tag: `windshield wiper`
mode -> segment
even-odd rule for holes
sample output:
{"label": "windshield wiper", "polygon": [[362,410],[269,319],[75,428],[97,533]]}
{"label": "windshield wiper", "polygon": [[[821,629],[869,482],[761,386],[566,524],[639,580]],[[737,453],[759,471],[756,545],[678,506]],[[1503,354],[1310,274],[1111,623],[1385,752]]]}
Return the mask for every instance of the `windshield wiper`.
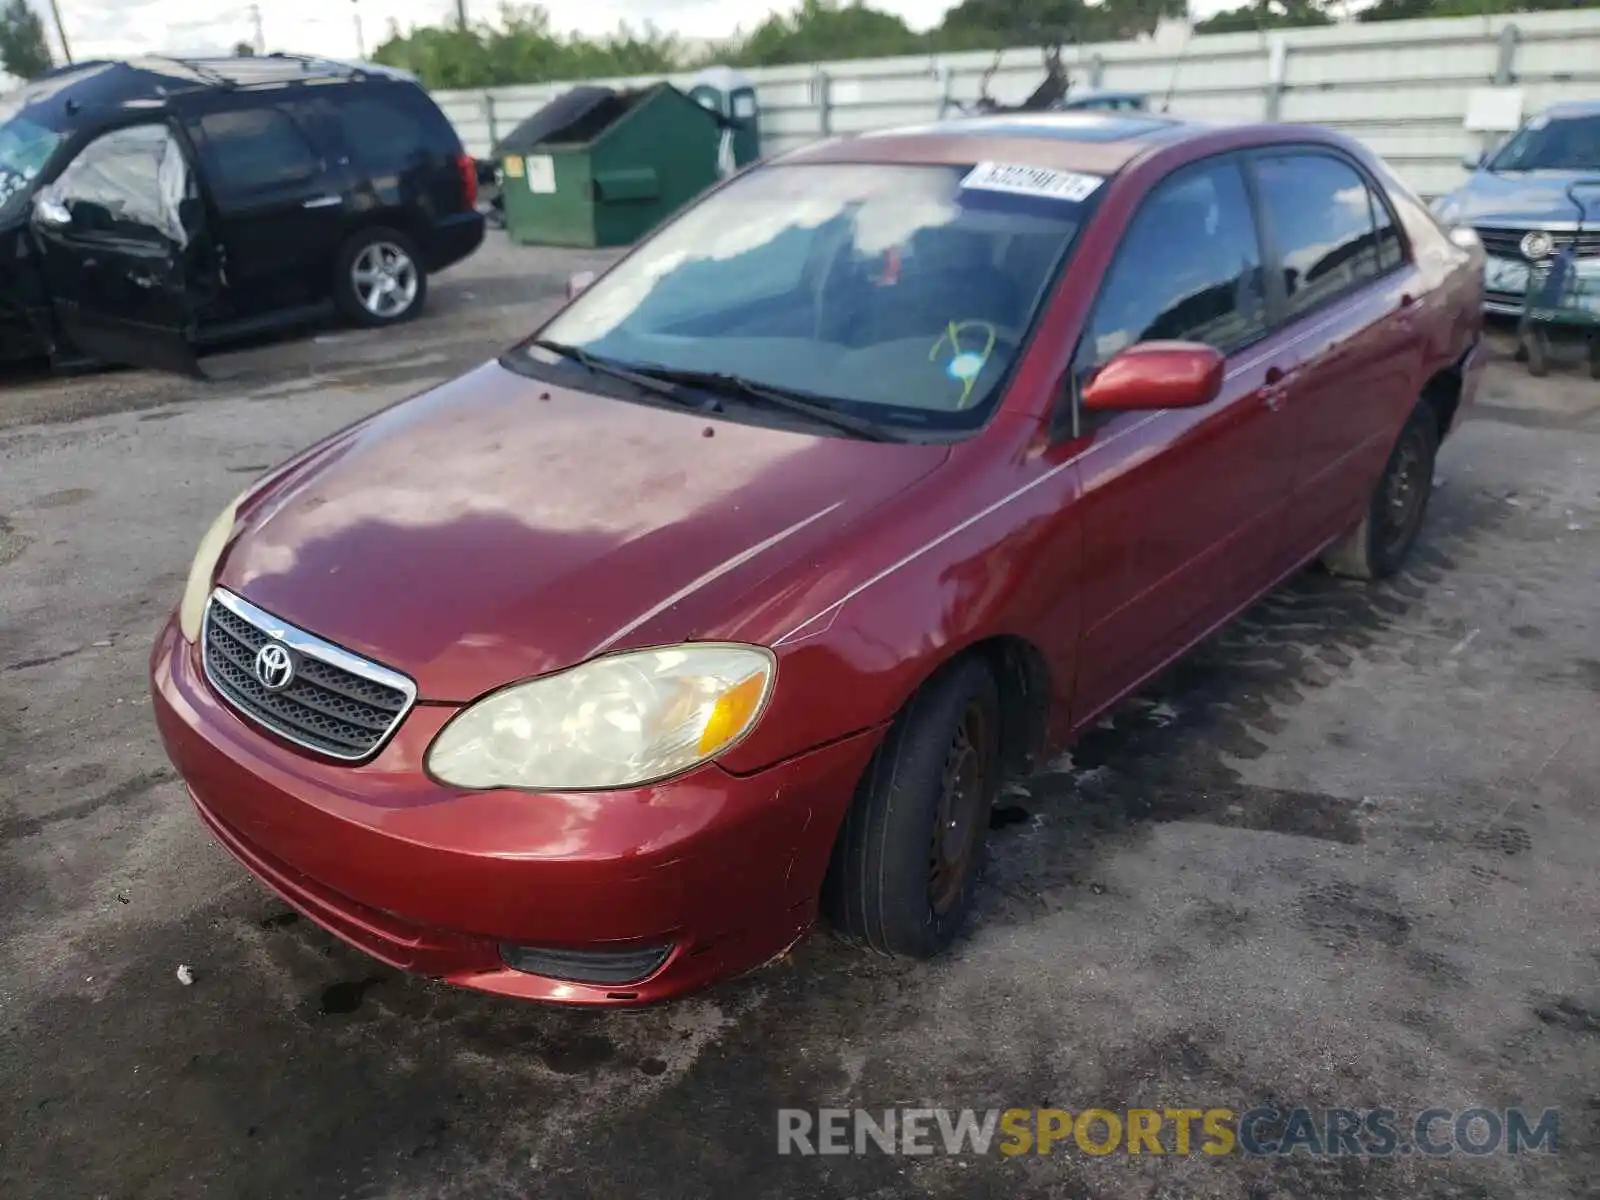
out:
{"label": "windshield wiper", "polygon": [[636,369],[657,379],[753,401],[802,416],[865,440],[880,441],[904,441],[903,437],[895,431],[873,421],[840,411],[813,393],[769,384],[726,373],[640,365]]}
{"label": "windshield wiper", "polygon": [[529,344],[573,361],[594,372],[624,380],[642,389],[664,397],[687,407],[702,409],[704,405],[684,395],[675,382],[644,374],[575,346],[536,337]]}

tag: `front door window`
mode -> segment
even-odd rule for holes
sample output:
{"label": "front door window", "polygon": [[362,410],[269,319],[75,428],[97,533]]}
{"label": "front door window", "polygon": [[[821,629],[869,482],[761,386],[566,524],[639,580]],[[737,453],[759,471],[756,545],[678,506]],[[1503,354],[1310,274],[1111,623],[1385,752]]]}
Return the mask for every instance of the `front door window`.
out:
{"label": "front door window", "polygon": [[165,124],[131,126],[108,133],[86,146],[54,182],[39,193],[40,208],[68,214],[73,235],[144,241],[162,239],[182,248],[188,241],[181,202],[189,195],[190,175],[181,147]]}

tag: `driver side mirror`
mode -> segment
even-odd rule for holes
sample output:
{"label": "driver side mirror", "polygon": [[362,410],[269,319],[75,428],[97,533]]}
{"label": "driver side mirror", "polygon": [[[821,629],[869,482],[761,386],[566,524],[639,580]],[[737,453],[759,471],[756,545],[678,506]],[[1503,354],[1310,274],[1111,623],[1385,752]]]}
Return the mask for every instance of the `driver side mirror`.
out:
{"label": "driver side mirror", "polygon": [[1470,173],[1480,169],[1489,156],[1482,152],[1467,152],[1461,159],[1461,167]]}
{"label": "driver side mirror", "polygon": [[34,202],[34,219],[40,225],[51,228],[67,228],[73,224],[73,213],[63,201],[45,192],[36,195]]}
{"label": "driver side mirror", "polygon": [[567,284],[566,295],[569,302],[593,283],[596,277],[596,271],[580,271],[570,275]]}
{"label": "driver side mirror", "polygon": [[1197,343],[1176,341],[1151,341],[1127,347],[1101,366],[1082,387],[1079,404],[1084,411],[1109,412],[1199,407],[1212,401],[1220,392],[1225,372],[1225,357],[1214,348]]}

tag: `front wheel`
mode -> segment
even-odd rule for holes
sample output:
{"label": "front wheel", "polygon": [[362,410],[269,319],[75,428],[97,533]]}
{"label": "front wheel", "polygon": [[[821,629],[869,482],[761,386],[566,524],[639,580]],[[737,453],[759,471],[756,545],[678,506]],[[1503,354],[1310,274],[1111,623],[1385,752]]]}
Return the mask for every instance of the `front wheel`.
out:
{"label": "front wheel", "polygon": [[1425,402],[1414,409],[1393,449],[1372,496],[1367,513],[1356,530],[1324,553],[1323,562],[1334,574],[1369,580],[1387,578],[1400,568],[1419,534],[1432,490],[1439,433],[1435,413]]}
{"label": "front wheel", "polygon": [[1524,358],[1529,374],[1537,378],[1547,377],[1549,371],[1550,345],[1548,334],[1540,330],[1530,330],[1522,339]]}
{"label": "front wheel", "polygon": [[406,235],[394,229],[376,228],[361,231],[351,236],[341,249],[336,262],[333,298],[342,314],[353,323],[369,328],[397,324],[413,317],[421,311],[427,295],[427,277],[414,245]]}
{"label": "front wheel", "polygon": [[841,936],[887,955],[926,959],[946,948],[968,916],[983,855],[990,815],[999,788],[999,691],[992,672],[980,659],[958,661],[922,687],[897,718],[865,773],[842,828],[824,886],[823,908]]}

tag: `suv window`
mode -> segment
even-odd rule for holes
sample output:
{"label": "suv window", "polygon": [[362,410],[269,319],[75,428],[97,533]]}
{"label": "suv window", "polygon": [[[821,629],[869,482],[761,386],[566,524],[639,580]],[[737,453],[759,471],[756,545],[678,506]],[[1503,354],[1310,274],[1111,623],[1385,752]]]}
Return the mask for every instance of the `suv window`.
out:
{"label": "suv window", "polygon": [[[1372,195],[1364,178],[1350,165],[1328,154],[1302,153],[1261,157],[1254,160],[1262,206],[1281,255],[1289,317],[1299,316],[1357,285],[1377,277],[1400,261],[1398,235],[1384,203]],[[1375,221],[1374,213],[1382,214],[1382,233]]]}
{"label": "suv window", "polygon": [[165,125],[149,124],[117,129],[92,141],[72,160],[45,193],[71,210],[75,231],[147,240],[155,232],[181,245],[186,241],[178,210],[187,193],[188,173],[181,149]]}
{"label": "suv window", "polygon": [[203,137],[201,154],[217,190],[223,194],[251,192],[313,177],[322,169],[318,155],[301,129],[286,113],[272,106],[207,114],[199,122]]}
{"label": "suv window", "polygon": [[428,132],[421,122],[395,99],[392,92],[382,96],[370,91],[343,96],[334,108],[344,143],[361,163],[381,167],[399,167],[426,153],[429,146]]}
{"label": "suv window", "polygon": [[1155,187],[1131,222],[1097,300],[1082,365],[1098,366],[1132,343],[1174,338],[1209,344],[1226,353],[1260,337],[1268,327],[1259,239],[1242,174],[1232,160],[1187,167]]}

